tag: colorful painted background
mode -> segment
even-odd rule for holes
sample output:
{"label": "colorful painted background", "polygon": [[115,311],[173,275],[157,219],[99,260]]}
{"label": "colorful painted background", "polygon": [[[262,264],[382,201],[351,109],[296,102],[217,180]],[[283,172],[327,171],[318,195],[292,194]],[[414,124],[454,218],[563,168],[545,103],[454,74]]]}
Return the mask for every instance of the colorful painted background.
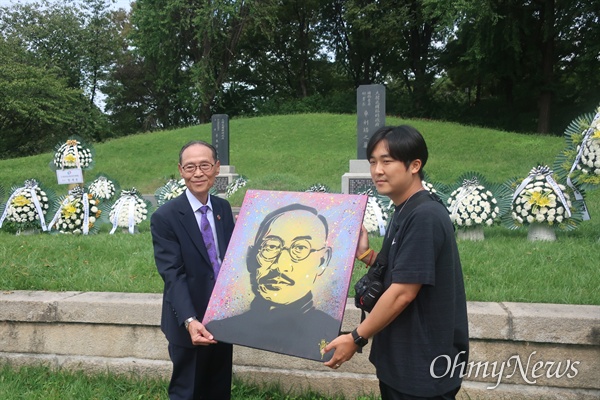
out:
{"label": "colorful painted background", "polygon": [[332,257],[326,270],[315,282],[312,292],[315,307],[329,314],[340,321],[343,317],[355,255],[356,248],[368,196],[307,192],[290,192],[249,190],[246,194],[236,222],[235,228],[204,318],[203,323],[226,318],[243,313],[249,309],[250,303],[254,298],[246,265],[246,255],[248,248],[252,245],[259,226],[267,214],[281,207],[294,203],[300,203],[317,209],[327,220],[329,227],[327,245],[332,248]]}

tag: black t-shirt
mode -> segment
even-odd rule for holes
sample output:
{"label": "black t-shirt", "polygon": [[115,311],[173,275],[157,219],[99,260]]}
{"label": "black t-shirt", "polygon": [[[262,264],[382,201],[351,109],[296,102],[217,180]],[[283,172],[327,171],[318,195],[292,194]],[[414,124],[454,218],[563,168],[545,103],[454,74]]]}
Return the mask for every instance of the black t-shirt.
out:
{"label": "black t-shirt", "polygon": [[[375,365],[379,379],[400,392],[415,396],[430,397],[443,394],[461,385],[461,366],[466,365],[468,354],[468,328],[465,291],[460,260],[454,234],[454,230],[447,211],[438,201],[426,200],[413,209],[405,208],[409,212],[395,214],[398,228],[388,254],[388,266],[384,278],[386,290],[392,283],[421,283],[422,287],[413,302],[393,321],[373,338],[370,361]],[[410,201],[429,194],[424,191],[416,193]]]}

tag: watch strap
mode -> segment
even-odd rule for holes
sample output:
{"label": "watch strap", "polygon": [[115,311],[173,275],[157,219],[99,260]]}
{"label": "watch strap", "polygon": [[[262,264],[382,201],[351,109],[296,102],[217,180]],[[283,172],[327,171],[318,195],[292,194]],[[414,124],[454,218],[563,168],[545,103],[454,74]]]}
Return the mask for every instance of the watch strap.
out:
{"label": "watch strap", "polygon": [[185,320],[184,323],[186,330],[188,330],[189,326],[189,324],[193,321],[198,319],[194,316],[192,317],[191,317]]}
{"label": "watch strap", "polygon": [[351,333],[353,339],[355,344],[360,348],[364,347],[368,342],[368,339],[363,338],[363,337],[358,334],[357,329],[354,329]]}

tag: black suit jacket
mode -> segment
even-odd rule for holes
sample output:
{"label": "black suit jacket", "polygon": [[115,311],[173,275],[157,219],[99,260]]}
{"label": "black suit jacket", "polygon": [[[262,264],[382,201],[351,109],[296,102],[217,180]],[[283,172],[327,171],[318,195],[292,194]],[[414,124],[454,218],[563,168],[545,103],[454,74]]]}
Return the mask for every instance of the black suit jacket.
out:
{"label": "black suit jacket", "polygon": [[[185,328],[184,321],[194,315],[201,321],[207,307],[215,282],[215,278],[196,218],[185,193],[159,207],[151,216],[151,229],[156,266],[164,282],[161,328],[169,342],[178,346],[193,347],[189,334]],[[231,206],[227,201],[216,196],[211,196],[211,200],[217,233],[220,258],[224,258],[234,227],[234,221]]]}

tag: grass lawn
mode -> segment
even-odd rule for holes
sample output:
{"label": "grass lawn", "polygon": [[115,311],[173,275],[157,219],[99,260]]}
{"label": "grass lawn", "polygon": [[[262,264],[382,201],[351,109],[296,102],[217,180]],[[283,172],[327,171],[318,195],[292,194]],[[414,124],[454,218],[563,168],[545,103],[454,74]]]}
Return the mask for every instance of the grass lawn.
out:
{"label": "grass lawn", "polygon": [[[138,376],[120,376],[108,373],[87,375],[82,372],[72,372],[64,370],[56,371],[44,366],[14,368],[8,365],[0,365],[0,398],[4,400],[15,400],[19,399],[34,400],[96,400],[100,399],[117,400],[168,400],[167,389],[168,381],[164,380]],[[288,393],[277,386],[273,385],[256,386],[247,384],[235,379],[232,386],[232,400],[343,400],[343,397],[327,397],[314,393],[308,392],[301,394]],[[375,399],[374,397],[360,397],[355,400],[362,400]]]}
{"label": "grass lawn", "polygon": [[[600,305],[600,277],[596,260],[600,244],[600,192],[589,192],[587,201],[592,217],[573,232],[559,232],[557,241],[552,243],[528,242],[526,231],[510,231],[501,227],[485,228],[486,240],[482,242],[459,241],[468,299],[472,301],[506,301]],[[155,269],[148,221],[140,225],[138,235],[121,234],[109,235],[106,225],[98,235],[82,236],[52,235],[16,236],[0,230],[0,288],[5,290],[102,291],[160,293],[162,282]],[[230,120],[230,159],[237,172],[249,178],[248,188],[271,190],[304,190],[314,183],[326,184],[335,192],[341,191],[341,176],[348,171],[348,160],[356,157],[356,117],[349,115],[309,114]],[[523,177],[538,163],[553,165],[555,157],[564,146],[564,138],[511,133],[434,121],[407,121],[390,117],[387,124],[409,123],[418,128],[427,140],[431,157],[425,169],[432,181],[450,184],[466,171],[477,171],[493,182],[503,182],[512,177]],[[123,188],[137,187],[142,193],[152,193],[170,177],[177,175],[177,157],[181,145],[192,139],[210,140],[210,124],[176,130],[141,134],[95,145],[96,163],[93,170],[85,173],[88,180],[102,172],[117,180]],[[25,179],[35,178],[61,195],[66,193],[65,187],[56,185],[56,178],[47,166],[53,155],[49,153],[31,157],[0,161],[0,185],[7,190],[14,185],[21,185]],[[230,198],[233,205],[240,206],[244,195],[242,190]],[[361,263],[356,263],[353,283],[365,271]],[[372,247],[379,248],[381,238],[372,238]]]}

